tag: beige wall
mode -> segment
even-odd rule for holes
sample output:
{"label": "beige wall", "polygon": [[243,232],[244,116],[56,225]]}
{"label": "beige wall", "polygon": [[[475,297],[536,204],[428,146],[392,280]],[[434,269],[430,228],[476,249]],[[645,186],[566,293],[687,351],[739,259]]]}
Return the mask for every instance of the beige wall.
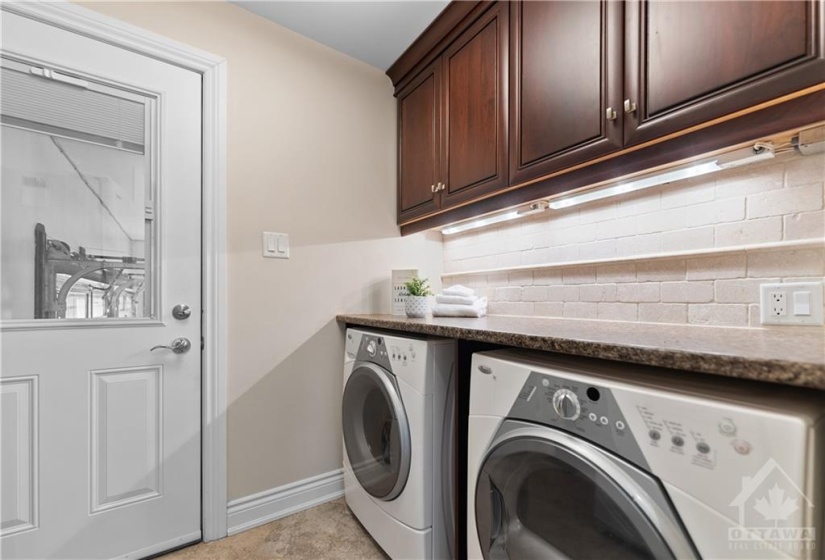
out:
{"label": "beige wall", "polygon": [[[400,239],[395,222],[395,103],[390,82],[382,72],[227,3],[84,3],[94,10],[226,58],[229,68],[228,142],[229,388],[229,490],[230,500],[339,468],[342,462],[340,435],[340,406],[343,346],[342,330],[333,319],[337,312],[388,312],[390,269],[416,267],[437,280],[442,264],[440,237],[418,235]],[[290,260],[263,259],[261,255],[261,231],[288,232],[293,256]]]}
{"label": "beige wall", "polygon": [[[730,170],[558,211],[550,210],[533,218],[445,238],[444,265],[448,273],[498,269],[494,272],[445,276],[445,284],[461,283],[472,286],[490,298],[490,314],[539,316],[761,328],[759,313],[759,284],[770,282],[821,281],[825,268],[823,195],[825,191],[825,159],[822,155],[802,156],[786,153],[767,163]],[[806,240],[819,241],[818,248],[792,246]],[[725,254],[724,250],[744,246],[752,249]]]}

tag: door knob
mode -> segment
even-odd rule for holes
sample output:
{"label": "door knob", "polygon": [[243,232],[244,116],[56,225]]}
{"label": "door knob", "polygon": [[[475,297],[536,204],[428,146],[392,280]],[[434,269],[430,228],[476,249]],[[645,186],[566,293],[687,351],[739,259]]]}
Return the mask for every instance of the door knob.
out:
{"label": "door knob", "polygon": [[150,351],[154,351],[158,349],[167,349],[172,351],[177,354],[182,354],[188,352],[191,348],[191,343],[189,339],[181,337],[181,338],[174,339],[170,345],[157,345],[151,348]]}
{"label": "door knob", "polygon": [[173,308],[172,313],[174,318],[178,320],[184,320],[190,317],[191,313],[191,307],[185,304],[178,304]]}

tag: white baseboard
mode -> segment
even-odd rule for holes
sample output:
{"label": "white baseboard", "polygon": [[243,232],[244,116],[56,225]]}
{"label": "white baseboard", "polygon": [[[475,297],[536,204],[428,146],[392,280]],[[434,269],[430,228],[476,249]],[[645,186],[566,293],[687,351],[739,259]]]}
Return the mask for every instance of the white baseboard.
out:
{"label": "white baseboard", "polygon": [[333,471],[231,501],[228,505],[228,534],[233,535],[258,526],[343,496],[344,492],[343,469]]}

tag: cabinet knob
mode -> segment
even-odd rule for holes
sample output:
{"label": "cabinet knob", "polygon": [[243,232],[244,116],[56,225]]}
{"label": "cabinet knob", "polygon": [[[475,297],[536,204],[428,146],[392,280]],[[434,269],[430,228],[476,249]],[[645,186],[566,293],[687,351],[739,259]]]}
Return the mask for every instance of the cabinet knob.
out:
{"label": "cabinet knob", "polygon": [[626,99],[625,101],[624,99],[624,109],[625,113],[630,114],[636,111],[636,104],[632,102],[631,101],[630,99]]}
{"label": "cabinet knob", "polygon": [[609,121],[613,121],[617,119],[617,113],[612,107],[608,107],[606,110],[606,119]]}

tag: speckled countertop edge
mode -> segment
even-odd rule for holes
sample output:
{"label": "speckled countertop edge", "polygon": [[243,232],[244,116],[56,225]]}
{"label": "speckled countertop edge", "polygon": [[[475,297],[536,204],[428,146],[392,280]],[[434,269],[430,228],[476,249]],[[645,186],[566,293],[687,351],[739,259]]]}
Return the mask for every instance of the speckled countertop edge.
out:
{"label": "speckled countertop edge", "polygon": [[[336,318],[340,323],[497,344],[508,346],[605,359],[825,390],[825,342],[820,340],[822,331],[781,333],[749,329],[630,324],[604,321],[572,322],[568,320],[490,316],[482,320],[442,318],[412,319],[388,315],[340,315]],[[809,349],[807,359],[791,360],[769,356],[773,352],[780,356],[799,345]],[[627,330],[642,330],[637,341],[628,341]],[[731,349],[720,349],[719,339],[735,343]],[[673,332],[679,343],[666,344],[667,332]],[[583,325],[592,331],[592,336],[581,336]],[[622,336],[612,336],[618,329]],[[556,332],[547,335],[548,328]]]}

